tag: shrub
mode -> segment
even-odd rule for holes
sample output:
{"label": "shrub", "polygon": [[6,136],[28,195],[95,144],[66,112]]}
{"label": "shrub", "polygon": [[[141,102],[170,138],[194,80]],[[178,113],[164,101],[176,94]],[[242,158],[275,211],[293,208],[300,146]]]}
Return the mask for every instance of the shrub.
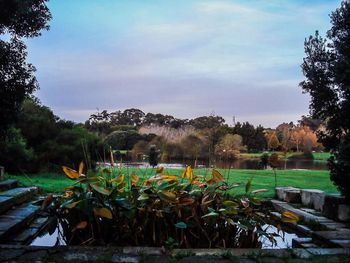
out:
{"label": "shrub", "polygon": [[251,191],[251,180],[247,181],[245,194],[232,195],[228,192],[239,185],[230,185],[225,182],[223,177],[216,169],[206,176],[195,176],[191,168],[187,167],[181,176],[166,174],[162,168],[157,169],[156,175],[149,178],[140,178],[134,173],[125,176],[119,173],[120,169],[99,169],[94,173],[83,174],[83,164],[80,164],[79,172],[63,166],[65,174],[75,182],[72,187],[66,188],[64,193],[52,206],[56,216],[63,229],[64,238],[68,245],[92,244],[90,245],[113,244],[120,246],[165,246],[171,239],[171,244],[185,248],[244,247],[261,247],[259,237],[266,236],[273,242],[273,234],[266,233],[263,228],[266,217],[261,211],[261,200],[255,195],[265,189]]}

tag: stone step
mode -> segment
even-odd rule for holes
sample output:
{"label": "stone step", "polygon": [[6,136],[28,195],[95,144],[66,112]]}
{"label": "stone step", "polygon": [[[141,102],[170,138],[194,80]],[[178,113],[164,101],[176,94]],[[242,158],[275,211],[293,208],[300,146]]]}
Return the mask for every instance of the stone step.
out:
{"label": "stone step", "polygon": [[9,179],[1,181],[0,182],[0,192],[4,191],[17,187],[17,180]]}
{"label": "stone step", "polygon": [[19,205],[29,200],[38,192],[38,188],[36,187],[29,187],[27,188],[14,188],[6,191],[0,192],[0,214],[2,214],[13,207],[14,206]]}
{"label": "stone step", "polygon": [[45,216],[39,216],[32,220],[32,222],[22,231],[20,231],[14,235],[9,238],[7,244],[22,245],[26,245],[30,244],[33,239],[38,236],[47,225],[49,221],[49,217]]}
{"label": "stone step", "polygon": [[312,243],[312,238],[307,237],[305,238],[293,238],[292,241],[292,247],[295,248],[303,248],[303,245]]}
{"label": "stone step", "polygon": [[8,211],[4,214],[0,216],[0,243],[7,243],[9,236],[13,235],[17,232],[26,227],[33,218],[40,208],[39,206],[35,206],[31,204],[22,204],[22,205]]}

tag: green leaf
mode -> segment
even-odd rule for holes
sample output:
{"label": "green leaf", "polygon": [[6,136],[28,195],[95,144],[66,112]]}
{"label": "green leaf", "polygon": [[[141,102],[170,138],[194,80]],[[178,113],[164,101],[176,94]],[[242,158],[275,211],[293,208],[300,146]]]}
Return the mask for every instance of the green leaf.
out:
{"label": "green leaf", "polygon": [[187,228],[187,224],[182,221],[181,221],[176,224],[175,225],[176,228],[182,229],[186,229]]}
{"label": "green leaf", "polygon": [[215,217],[219,216],[219,214],[215,212],[211,212],[203,216],[202,217],[202,218]]}
{"label": "green leaf", "polygon": [[72,201],[74,200],[70,200],[66,202],[61,205],[62,209],[63,207],[66,208],[71,209],[75,207],[81,202],[83,201],[81,200],[74,202]]}
{"label": "green leaf", "polygon": [[247,183],[245,189],[246,193],[249,193],[251,189],[251,183],[253,178],[250,178]]}
{"label": "green leaf", "polygon": [[238,203],[230,200],[227,200],[223,202],[223,205],[227,207],[237,207],[240,205]]}
{"label": "green leaf", "polygon": [[96,191],[104,195],[108,196],[111,194],[111,190],[110,192],[109,190],[102,187],[98,186],[94,184],[91,184],[91,187]]}
{"label": "green leaf", "polygon": [[142,193],[138,198],[137,200],[140,201],[148,200],[149,199],[149,195],[145,193]]}

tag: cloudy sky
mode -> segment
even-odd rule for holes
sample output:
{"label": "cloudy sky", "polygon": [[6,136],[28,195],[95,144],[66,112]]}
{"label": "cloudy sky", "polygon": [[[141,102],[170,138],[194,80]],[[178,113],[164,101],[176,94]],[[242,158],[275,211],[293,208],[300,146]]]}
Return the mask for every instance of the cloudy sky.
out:
{"label": "cloudy sky", "polygon": [[229,1],[185,0],[51,0],[48,5],[52,13],[51,29],[40,37],[28,41],[29,60],[37,67],[37,75],[41,88],[36,94],[43,103],[53,109],[57,116],[76,121],[85,121],[96,109],[112,111],[135,107],[147,112],[170,114],[184,119],[215,113],[226,118],[228,124],[232,124],[232,116],[236,116],[236,120],[273,127],[282,122],[295,121],[308,112],[309,97],[301,92],[298,84],[303,78],[300,67],[304,53],[303,47],[304,39],[318,30],[324,35],[330,25],[329,13],[340,5],[340,0],[233,0]]}

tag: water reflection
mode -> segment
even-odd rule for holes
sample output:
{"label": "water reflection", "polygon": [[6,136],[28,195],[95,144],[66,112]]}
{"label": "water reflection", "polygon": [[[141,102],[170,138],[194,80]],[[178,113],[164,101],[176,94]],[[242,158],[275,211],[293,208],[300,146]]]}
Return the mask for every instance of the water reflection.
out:
{"label": "water reflection", "polygon": [[[276,244],[274,244],[267,238],[263,236],[260,239],[262,245],[261,249],[277,249],[292,248],[292,241],[294,238],[298,238],[298,234],[287,232],[286,230],[280,231],[273,225],[265,224],[263,227],[267,233],[275,233],[279,235],[275,237]],[[45,246],[49,247],[60,246],[65,246],[66,244],[64,240],[61,235],[62,231],[62,227],[59,225],[56,229],[51,235],[46,231],[40,236],[34,239],[30,245],[33,246]]]}
{"label": "water reflection", "polygon": [[261,237],[262,247],[262,249],[277,249],[292,248],[292,240],[299,237],[298,236],[298,235],[294,233],[287,232],[286,230],[280,231],[273,225],[269,225],[267,224],[262,227],[267,230],[265,231],[268,233],[274,234],[272,233],[277,233],[281,236],[276,236],[275,239],[276,243],[275,245],[265,237]]}
{"label": "water reflection", "polygon": [[[283,169],[310,170],[328,170],[327,162],[322,161],[306,160],[287,160],[285,161],[280,161],[279,169]],[[211,163],[211,166],[221,169],[262,169],[261,164],[259,159],[237,159],[239,160],[227,161],[220,160]],[[173,162],[161,163],[158,165],[168,168],[177,169],[181,169],[187,165],[191,165],[193,167],[196,165],[197,168],[208,168],[209,166],[208,161],[200,161],[189,160],[181,162]],[[150,168],[149,164],[146,162],[128,162],[126,163],[122,163],[123,167],[138,168]]]}

